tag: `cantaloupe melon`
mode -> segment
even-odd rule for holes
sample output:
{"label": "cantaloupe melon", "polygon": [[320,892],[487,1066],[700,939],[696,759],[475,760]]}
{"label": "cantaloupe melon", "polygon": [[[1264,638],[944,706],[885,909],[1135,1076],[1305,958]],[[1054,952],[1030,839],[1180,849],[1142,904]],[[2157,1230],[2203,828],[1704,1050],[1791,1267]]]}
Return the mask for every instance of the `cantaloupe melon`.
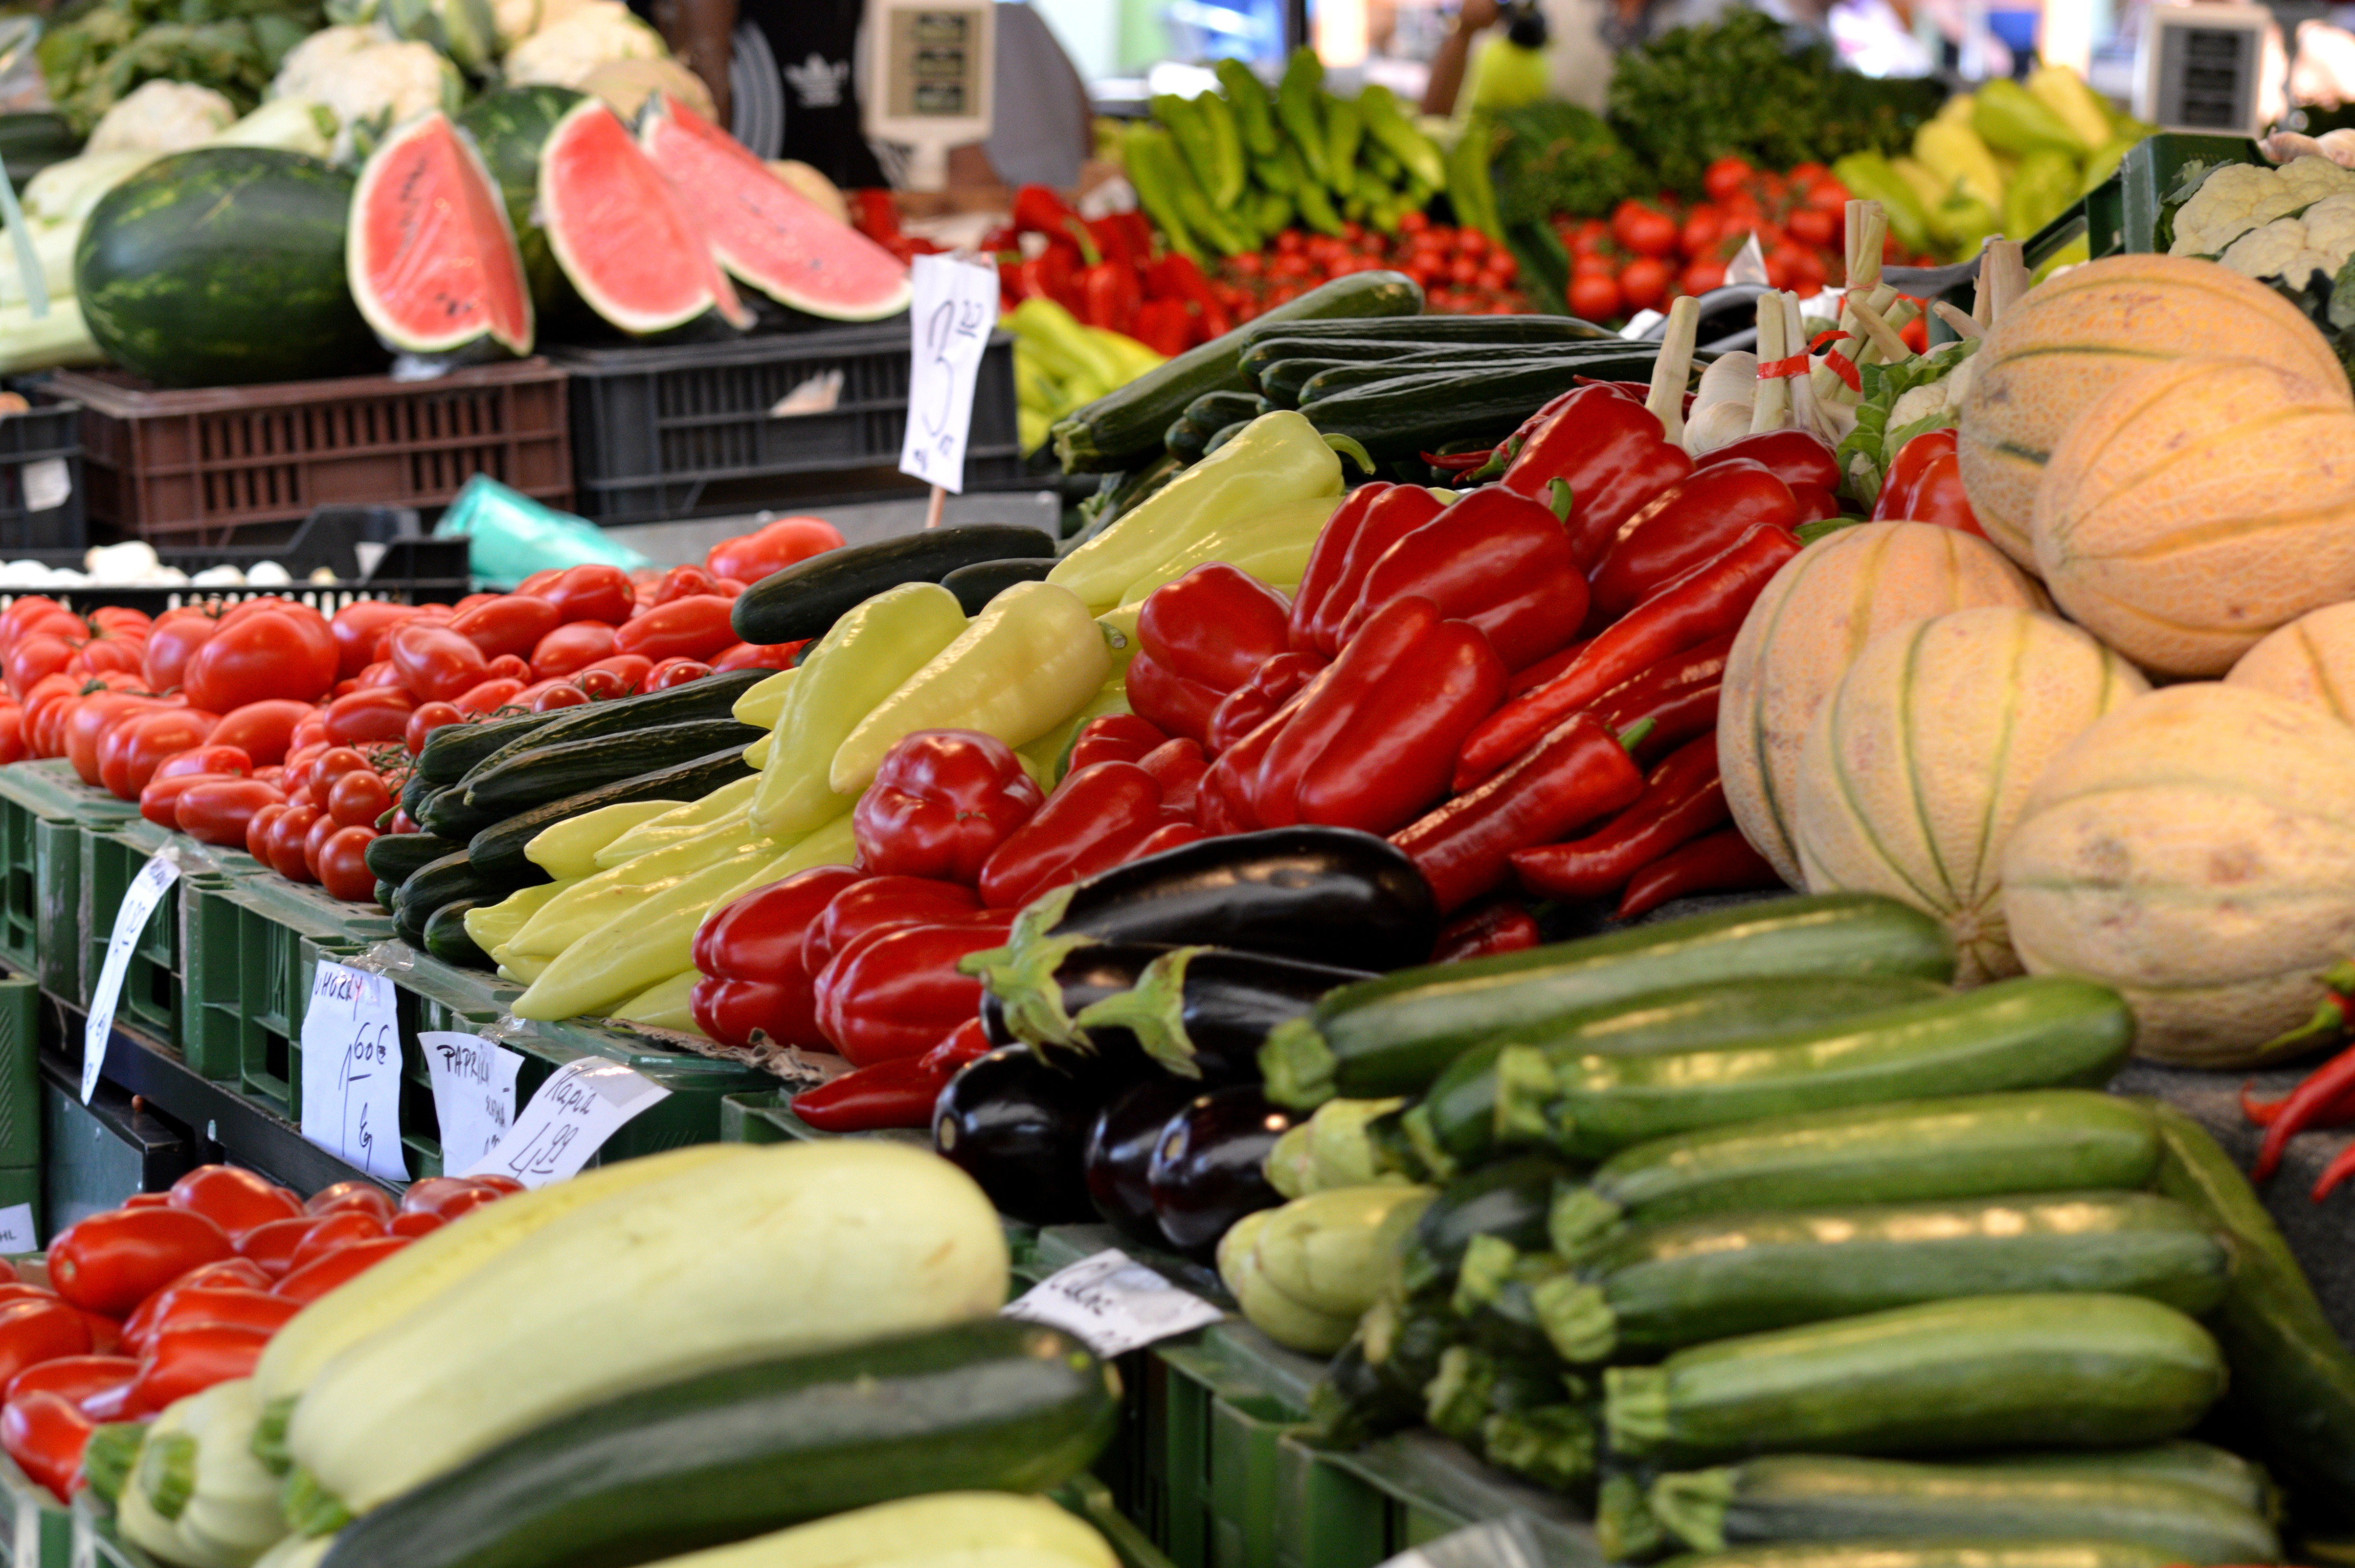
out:
{"label": "cantaloupe melon", "polygon": [[2073,268],[2030,291],[2006,313],[1973,359],[1976,370],[1961,410],[1957,449],[1961,473],[1977,519],[1990,538],[2019,565],[2036,566],[2029,526],[2041,470],[2072,422],[2120,377],[2151,362],[2196,354],[2233,353],[2266,359],[2329,385],[2345,386],[2345,377],[2324,338],[2292,305],[2264,286],[2212,262],[2189,258],[2131,254]]}
{"label": "cantaloupe melon", "polygon": [[1882,630],[1979,605],[2048,608],[2040,590],[1987,542],[1958,531],[1921,522],[1858,524],[1831,534],[1786,563],[1762,592],[1731,650],[1722,682],[1718,731],[1721,767],[1728,806],[1744,836],[1788,883],[1801,880],[1789,824],[1801,748],[1817,711],[1867,641]]}
{"label": "cantaloupe melon", "polygon": [[2138,672],[2081,630],[2024,608],[1989,607],[1964,610],[1883,631],[1864,648],[1810,726],[1796,781],[1794,837],[1809,891],[1877,891],[1945,919],[1955,939],[1958,983],[1970,984],[2020,972],[2002,921],[1999,873],[2002,845],[2033,783],[2054,754],[2100,716],[2149,689]]}
{"label": "cantaloupe melon", "polygon": [[2263,639],[2236,662],[2225,678],[2227,684],[2249,686],[2322,708],[2342,721],[2355,726],[2355,603],[2340,603],[2307,613]]}
{"label": "cantaloupe melon", "polygon": [[2322,971],[2355,951],[2355,731],[2318,708],[2243,685],[2202,683],[2173,686],[2134,700],[2088,728],[2054,758],[2032,789],[2003,853],[2004,911],[2014,947],[2030,973],[2072,973],[2115,986],[2137,1016],[2137,1052],[2158,1060],[2218,1068],[2248,1065],[2260,1045],[2307,1019],[2322,996]]}
{"label": "cantaloupe melon", "polygon": [[2309,609],[2355,597],[2355,408],[2342,379],[2321,380],[2257,359],[2196,357],[2145,366],[2118,381],[2081,416],[2054,451],[2038,493],[2031,525],[2040,570],[2058,603],[2072,617],[2147,670],[2173,676],[2219,676],[2264,635]]}

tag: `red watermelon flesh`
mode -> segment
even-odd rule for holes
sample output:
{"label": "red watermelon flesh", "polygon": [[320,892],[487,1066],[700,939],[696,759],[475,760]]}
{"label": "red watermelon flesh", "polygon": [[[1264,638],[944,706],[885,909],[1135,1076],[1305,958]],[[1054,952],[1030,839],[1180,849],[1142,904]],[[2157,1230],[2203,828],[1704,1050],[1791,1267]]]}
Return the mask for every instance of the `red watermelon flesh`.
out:
{"label": "red watermelon flesh", "polygon": [[362,314],[383,343],[395,349],[419,355],[459,355],[494,344],[515,355],[529,354],[534,337],[533,312],[520,255],[503,202],[470,138],[438,111],[404,125],[380,143],[368,161],[355,186],[346,241],[346,280]]}
{"label": "red watermelon flesh", "polygon": [[643,336],[681,327],[715,309],[737,327],[749,327],[752,320],[716,260],[698,220],[639,148],[625,126],[602,102],[592,96],[568,111],[550,132],[540,156],[538,212],[561,270],[586,303],[604,320],[627,333]]}
{"label": "red watermelon flesh", "polygon": [[653,162],[700,214],[716,254],[730,274],[786,305],[815,316],[842,321],[870,321],[904,311],[911,297],[908,268],[890,252],[809,202],[733,138],[665,93],[658,111],[645,117],[640,138]]}

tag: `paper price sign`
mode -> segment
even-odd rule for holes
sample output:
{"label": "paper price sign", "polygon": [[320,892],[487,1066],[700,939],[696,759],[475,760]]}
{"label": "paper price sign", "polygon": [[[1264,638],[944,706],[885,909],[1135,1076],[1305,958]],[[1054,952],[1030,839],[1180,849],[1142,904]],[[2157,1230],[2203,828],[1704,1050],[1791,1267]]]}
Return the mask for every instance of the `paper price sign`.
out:
{"label": "paper price sign", "polygon": [[142,930],[165,895],[181,874],[178,863],[160,853],[149,860],[133,878],[119,907],[87,1016],[80,1088],[81,1103],[90,1103],[99,1081],[128,964]]}
{"label": "paper price sign", "polygon": [[444,1170],[462,1171],[478,1163],[496,1147],[516,1120],[517,1075],[525,1058],[475,1034],[449,1032],[423,1032],[418,1036],[431,1075]]}
{"label": "paper price sign", "polygon": [[1177,1287],[1157,1273],[1116,1250],[1106,1250],[1057,1272],[1003,1309],[1002,1315],[1060,1329],[1082,1340],[1101,1357],[1109,1358],[1220,1320],[1224,1315],[1217,1307]]}
{"label": "paper price sign", "polygon": [[318,965],[301,1033],[303,1084],[300,1128],[304,1137],[378,1180],[404,1182],[410,1179],[400,1139],[399,1107],[403,1060],[392,986],[386,977],[323,959]]}
{"label": "paper price sign", "polygon": [[919,255],[912,264],[911,358],[908,416],[899,471],[960,494],[977,372],[998,313],[999,284],[995,268],[961,262],[942,255]]}
{"label": "paper price sign", "polygon": [[11,1255],[37,1252],[39,1248],[31,1203],[26,1202],[0,1208],[0,1255]]}
{"label": "paper price sign", "polygon": [[621,1064],[585,1058],[565,1065],[542,1084],[505,1137],[485,1157],[456,1173],[465,1175],[505,1174],[534,1189],[573,1176],[620,1128],[668,1096],[670,1092]]}

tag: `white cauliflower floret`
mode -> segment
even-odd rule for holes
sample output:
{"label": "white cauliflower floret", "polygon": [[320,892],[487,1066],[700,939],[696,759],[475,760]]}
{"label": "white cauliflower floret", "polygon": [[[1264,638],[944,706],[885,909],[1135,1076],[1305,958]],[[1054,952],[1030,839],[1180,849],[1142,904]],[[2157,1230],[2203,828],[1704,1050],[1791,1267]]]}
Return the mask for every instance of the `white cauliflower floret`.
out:
{"label": "white cauliflower floret", "polygon": [[1891,431],[1902,429],[1920,420],[1940,414],[1953,405],[1949,378],[1916,387],[1900,395],[1891,407],[1885,427]]}
{"label": "white cauliflower floret", "polygon": [[2212,173],[2176,215],[2171,255],[2214,255],[2245,233],[2304,207],[2329,192],[2307,190],[2287,181],[2288,171],[2308,162],[2333,168],[2326,160],[2301,160],[2278,171],[2254,164],[2224,166]]}
{"label": "white cauliflower floret", "polygon": [[2334,275],[2349,255],[2355,254],[2355,191],[2328,197],[2312,206],[2303,216],[2309,248],[2339,259],[2329,269]]}
{"label": "white cauliflower floret", "polygon": [[84,150],[88,154],[138,152],[166,154],[197,146],[228,127],[238,118],[234,106],[220,93],[207,87],[162,79],[149,80],[116,103],[95,125]]}
{"label": "white cauliflower floret", "polygon": [[2282,217],[2234,239],[2220,259],[2224,266],[2253,279],[2279,278],[2294,287],[2302,287],[2315,271],[2334,278],[2355,249],[2355,193],[2318,201],[2299,217]]}
{"label": "white cauliflower floret", "polygon": [[619,0],[592,0],[527,37],[512,50],[505,61],[506,79],[514,85],[549,84],[578,89],[596,67],[617,60],[666,58],[669,52],[658,34],[630,13]]}
{"label": "white cauliflower floret", "polygon": [[2299,206],[2305,206],[2329,196],[2355,190],[2355,173],[2325,156],[2311,155],[2296,158],[2275,172],[2276,180],[2300,196]]}
{"label": "white cauliflower floret", "polygon": [[361,132],[377,132],[438,108],[455,111],[464,88],[454,66],[430,44],[389,40],[368,27],[350,26],[324,29],[289,53],[271,90],[274,98],[302,98],[326,108],[339,126],[332,152],[338,162],[351,158]]}

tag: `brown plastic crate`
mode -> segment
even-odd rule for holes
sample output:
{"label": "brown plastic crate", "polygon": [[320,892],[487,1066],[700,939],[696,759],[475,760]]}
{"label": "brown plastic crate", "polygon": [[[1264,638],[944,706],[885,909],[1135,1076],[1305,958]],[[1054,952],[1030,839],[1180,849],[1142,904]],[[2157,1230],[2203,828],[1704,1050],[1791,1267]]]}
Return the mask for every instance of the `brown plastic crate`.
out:
{"label": "brown plastic crate", "polygon": [[48,399],[78,401],[90,521],[127,536],[181,546],[275,543],[320,504],[438,507],[479,472],[560,508],[570,508],[572,484],[565,372],[538,358],[458,369],[435,379],[404,382],[383,376],[227,388],[159,390],[114,372],[59,372],[39,387]]}

